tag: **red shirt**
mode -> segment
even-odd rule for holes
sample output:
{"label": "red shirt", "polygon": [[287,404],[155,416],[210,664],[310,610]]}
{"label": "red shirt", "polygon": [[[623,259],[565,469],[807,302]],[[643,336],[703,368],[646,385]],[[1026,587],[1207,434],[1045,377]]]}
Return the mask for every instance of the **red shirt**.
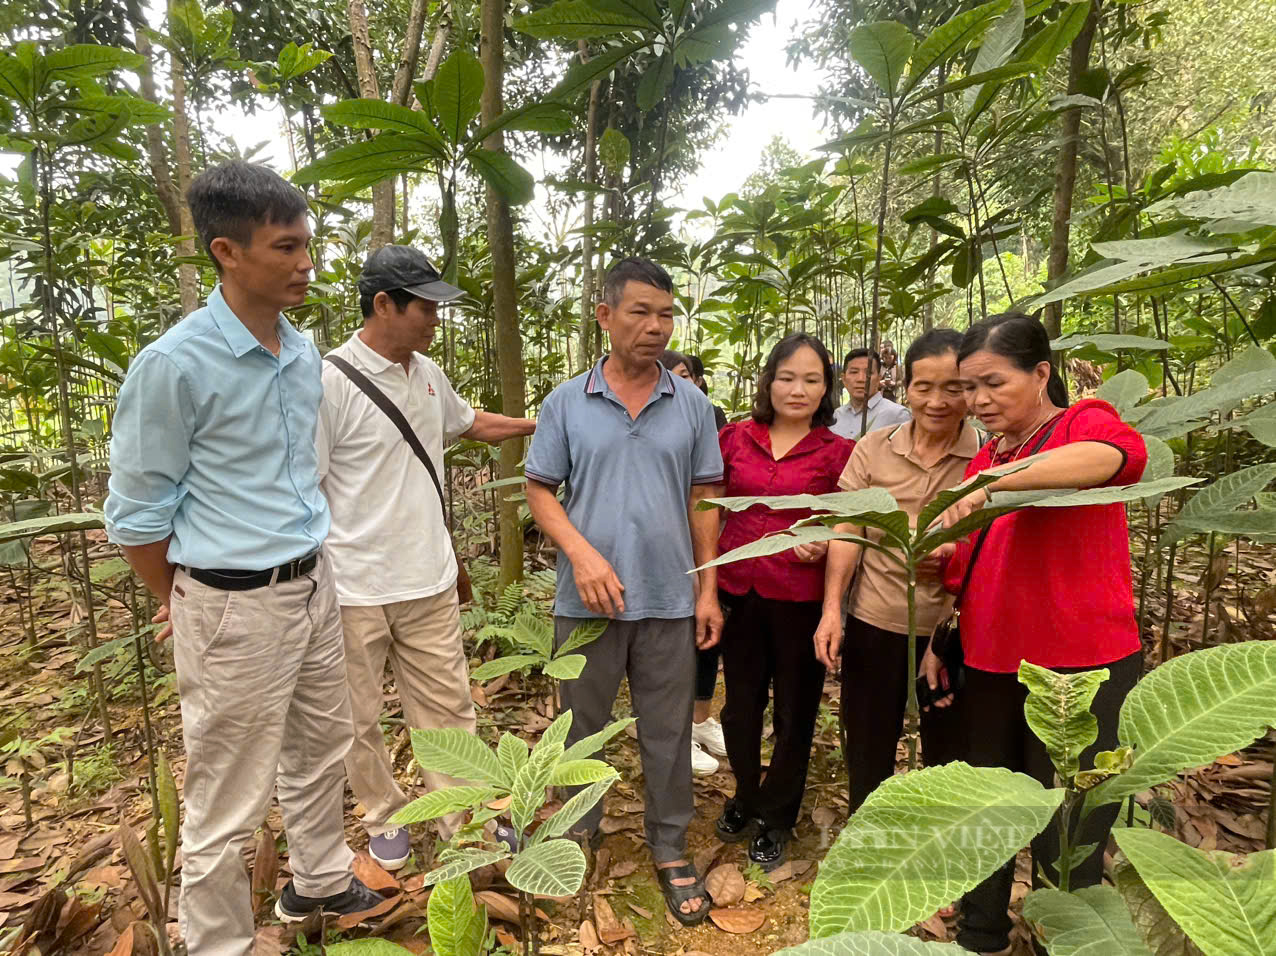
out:
{"label": "red shirt", "polygon": [[[976,669],[997,673],[1016,673],[1022,659],[1044,667],[1096,667],[1124,658],[1141,648],[1134,609],[1128,532],[1125,505],[1115,504],[1053,509],[1025,509],[996,519],[979,554],[961,608],[961,636],[966,662]],[[1143,438],[1120,419],[1113,406],[1099,400],[1083,400],[1065,411],[1041,451],[1075,442],[1098,441],[1122,451],[1125,464],[1104,486],[1130,485],[1140,480],[1148,459]],[[947,588],[957,592],[976,537],[961,541],[944,574]],[[994,457],[995,442],[987,443],[966,469],[966,477],[1010,460],[1017,451]]]}
{"label": "red shirt", "polygon": [[[718,435],[724,466],[725,496],[769,496],[831,493],[838,490],[837,482],[855,445],[823,426],[814,428],[778,461],[773,456],[768,426],[751,420],[726,425]],[[791,549],[774,555],[746,560],[719,567],[719,587],[734,595],[746,595],[752,588],[763,598],[790,601],[817,601],[823,599],[825,562],[801,562]],[[720,555],[787,527],[813,513],[807,509],[775,511],[759,504],[743,512],[728,512],[719,540]]]}

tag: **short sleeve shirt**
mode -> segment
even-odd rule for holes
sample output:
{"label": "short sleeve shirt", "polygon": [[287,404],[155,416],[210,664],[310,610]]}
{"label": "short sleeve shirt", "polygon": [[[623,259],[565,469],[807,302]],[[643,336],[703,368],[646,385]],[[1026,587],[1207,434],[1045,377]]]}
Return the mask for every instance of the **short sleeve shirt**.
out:
{"label": "short sleeve shirt", "polygon": [[[323,395],[316,437],[321,488],[328,501],[333,520],[327,542],[339,601],[344,606],[374,606],[439,595],[455,585],[458,569],[438,494],[430,475],[392,421],[335,364],[323,363]],[[473,426],[475,410],[455,392],[442,369],[426,356],[414,353],[408,369],[371,349],[356,334],[332,352],[362,371],[403,413],[443,479],[443,445]]]}
{"label": "short sleeve shirt", "polygon": [[[663,370],[646,406],[633,418],[602,375],[606,356],[593,369],[556,387],[543,402],[525,468],[527,478],[552,486],[565,485],[563,504],[570,522],[612,566],[625,590],[623,620],[683,618],[694,614],[693,578],[686,572],[694,566],[688,510],[692,485],[721,483],[723,469],[711,403],[694,385]],[[586,618],[595,616],[581,603],[570,561],[560,552],[555,613],[563,617]]]}
{"label": "short sleeve shirt", "polygon": [[855,410],[849,402],[837,408],[834,414],[834,422],[830,427],[836,434],[855,441],[872,431],[905,423],[912,419],[908,409],[886,398],[879,391],[868,402],[867,426],[862,428],[864,412]]}
{"label": "short sleeve shirt", "polygon": [[[854,491],[877,486],[889,492],[914,525],[921,510],[941,491],[961,483],[967,467],[980,448],[976,430],[965,422],[948,452],[933,466],[925,467],[913,451],[913,421],[897,427],[870,432],[859,441],[837,484],[844,491]],[[875,627],[899,634],[908,634],[907,577],[905,570],[880,551],[865,547],[854,581],[849,609],[851,615]],[[918,634],[929,634],[951,607],[952,597],[939,581],[918,581],[915,592]],[[880,540],[882,533],[876,529],[868,529],[870,540]]]}

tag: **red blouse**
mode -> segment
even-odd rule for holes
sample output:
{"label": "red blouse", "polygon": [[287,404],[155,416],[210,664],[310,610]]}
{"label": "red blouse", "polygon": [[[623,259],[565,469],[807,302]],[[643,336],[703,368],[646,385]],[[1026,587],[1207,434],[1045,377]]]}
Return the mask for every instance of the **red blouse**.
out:
{"label": "red blouse", "polygon": [[[1053,509],[1025,509],[996,519],[979,554],[961,609],[961,636],[966,662],[976,669],[997,673],[1015,673],[1022,659],[1044,667],[1098,667],[1130,655],[1140,648],[1132,591],[1129,541],[1125,505],[1115,504]],[[1128,485],[1140,480],[1148,459],[1143,437],[1121,420],[1112,405],[1099,400],[1083,400],[1065,411],[1042,451],[1075,442],[1098,441],[1120,450],[1125,464],[1104,486]],[[945,585],[954,593],[959,587],[976,535],[960,542],[945,571]],[[993,455],[996,442],[989,442],[970,463],[966,477],[1012,459],[1013,454]]]}
{"label": "red blouse", "polygon": [[[726,496],[769,496],[831,493],[838,490],[837,483],[855,443],[836,435],[826,427],[815,427],[778,461],[773,457],[768,425],[751,420],[726,425],[718,435],[724,466]],[[817,601],[823,599],[825,562],[801,562],[791,549],[774,555],[746,560],[719,567],[718,585],[730,594],[745,595],[752,589],[764,598],[789,601]],[[743,512],[728,512],[719,540],[720,555],[787,527],[813,513],[806,509],[775,511],[759,504]]]}

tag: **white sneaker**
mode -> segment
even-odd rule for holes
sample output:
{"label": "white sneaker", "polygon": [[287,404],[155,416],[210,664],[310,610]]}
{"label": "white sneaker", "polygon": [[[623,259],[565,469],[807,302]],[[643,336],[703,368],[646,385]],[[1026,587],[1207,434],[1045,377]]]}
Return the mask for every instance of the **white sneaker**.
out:
{"label": "white sneaker", "polygon": [[719,763],[717,759],[705,752],[697,742],[693,739],[691,747],[691,753],[692,771],[694,775],[709,775],[715,773],[719,770]]}
{"label": "white sneaker", "polygon": [[723,731],[720,723],[711,717],[700,723],[693,722],[692,729],[692,740],[709,753],[721,757],[728,756]]}

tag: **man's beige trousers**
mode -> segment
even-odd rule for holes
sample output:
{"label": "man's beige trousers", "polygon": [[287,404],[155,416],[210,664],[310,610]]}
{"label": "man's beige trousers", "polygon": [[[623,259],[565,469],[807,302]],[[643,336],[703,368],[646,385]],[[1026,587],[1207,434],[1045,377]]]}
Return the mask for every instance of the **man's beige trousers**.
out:
{"label": "man's beige trousers", "polygon": [[174,649],[186,752],[179,922],[190,956],[249,956],[253,949],[254,923],[249,883],[241,853],[265,818],[273,789],[277,791],[287,834],[295,889],[305,897],[322,897],[344,892],[350,884],[353,854],[345,842],[343,825],[344,761],[352,736],[339,613],[328,560],[324,556],[311,574],[291,581],[247,591],[224,591],[197,582],[179,569],[171,598]]}
{"label": "man's beige trousers", "polygon": [[[412,729],[459,728],[474,732],[476,724],[462,639],[456,590],[452,587],[442,594],[378,606],[343,606],[341,610],[354,728],[354,742],[346,759],[346,770],[353,794],[365,806],[364,826],[372,837],[394,828],[389,819],[409,801],[396,781],[380,723],[385,665],[389,657],[407,725]],[[427,770],[420,775],[428,791],[467,782]],[[461,819],[455,816],[439,821],[440,834],[448,838]]]}

